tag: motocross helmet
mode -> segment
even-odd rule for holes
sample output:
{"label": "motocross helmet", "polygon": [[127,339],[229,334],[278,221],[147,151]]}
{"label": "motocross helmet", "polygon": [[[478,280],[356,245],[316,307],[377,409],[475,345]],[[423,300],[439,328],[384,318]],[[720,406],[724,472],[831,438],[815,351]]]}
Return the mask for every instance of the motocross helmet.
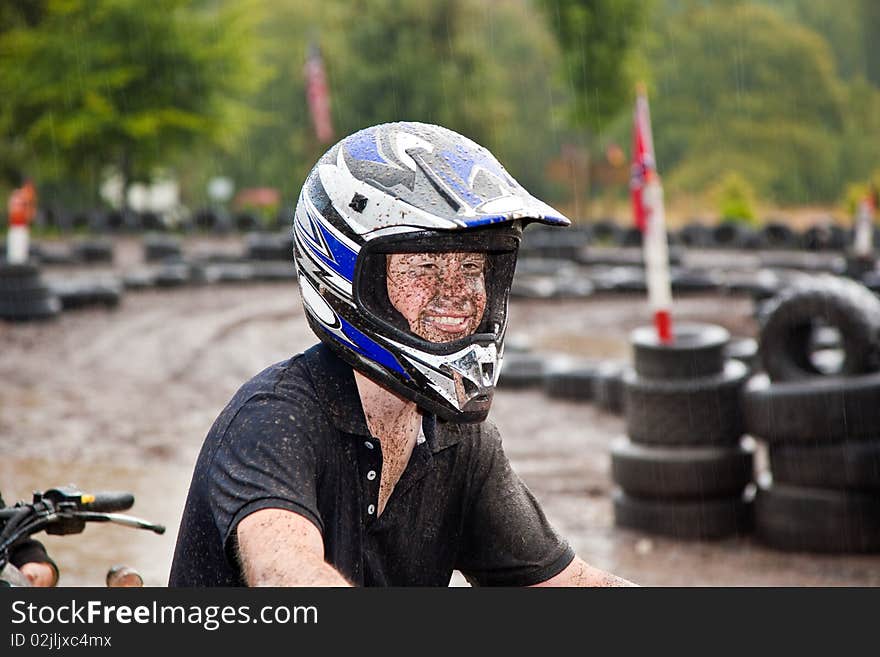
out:
{"label": "motocross helmet", "polygon": [[[568,218],[531,195],[515,181],[489,151],[463,136],[439,126],[408,121],[372,126],[344,138],[320,158],[303,185],[294,214],[294,257],[307,320],[318,337],[353,368],[447,422],[480,422],[487,416],[501,367],[509,293],[523,227],[531,221],[558,226],[570,225]],[[404,317],[393,307],[387,295],[386,260],[389,253],[474,252],[485,253],[486,307],[476,333],[447,342],[431,342],[413,333]]]}

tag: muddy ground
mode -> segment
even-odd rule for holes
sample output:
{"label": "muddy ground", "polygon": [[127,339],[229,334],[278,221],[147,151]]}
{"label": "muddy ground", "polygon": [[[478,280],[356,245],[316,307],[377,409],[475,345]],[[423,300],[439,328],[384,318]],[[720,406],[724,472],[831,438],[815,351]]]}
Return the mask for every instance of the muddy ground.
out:
{"label": "muddy ground", "polygon": [[[316,340],[307,328],[295,283],[263,283],[127,292],[117,310],[91,309],[63,313],[56,321],[38,324],[0,324],[0,488],[7,500],[29,497],[32,490],[71,482],[90,489],[126,489],[135,493],[137,501],[131,512],[168,526],[164,536],[108,525],[90,525],[81,536],[43,537],[62,569],[61,586],[101,586],[109,566],[123,562],[140,570],[148,586],[164,586],[191,471],[203,437],[219,411],[241,383],[266,366],[310,346]],[[683,543],[613,527],[609,449],[611,440],[624,431],[624,420],[584,403],[549,400],[538,390],[498,391],[491,415],[501,430],[512,465],[542,503],[550,519],[588,562],[646,586],[880,586],[880,556],[818,556],[780,552],[763,547],[752,538]],[[627,332],[649,319],[646,305],[639,296],[604,296],[582,301],[513,301],[510,335],[528,340],[536,350],[622,360],[630,359]],[[735,336],[755,333],[750,299],[705,294],[676,300],[675,317],[724,324]],[[138,241],[120,240],[113,268],[68,269],[44,268],[45,278],[91,277],[141,266]],[[239,244],[229,241],[189,248],[237,249]]]}

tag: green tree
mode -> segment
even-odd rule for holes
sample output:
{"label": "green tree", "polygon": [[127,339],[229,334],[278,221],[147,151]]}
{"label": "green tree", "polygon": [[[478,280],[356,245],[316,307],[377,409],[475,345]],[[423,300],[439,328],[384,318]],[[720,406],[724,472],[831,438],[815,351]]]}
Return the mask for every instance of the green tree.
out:
{"label": "green tree", "polygon": [[324,2],[264,0],[265,21],[261,27],[259,43],[263,59],[274,67],[274,76],[254,101],[265,121],[250,123],[247,138],[236,157],[215,158],[211,167],[233,176],[239,186],[268,185],[282,189],[291,204],[306,174],[328,144],[321,144],[315,139],[307,110],[303,69],[308,45],[315,41],[321,48],[330,90],[331,113],[337,138],[372,124],[400,120],[435,122],[460,132],[490,148],[522,183],[538,190],[546,186],[543,166],[558,146],[559,117],[555,111],[565,94],[552,76],[560,56],[551,33],[527,0],[497,0],[489,5],[479,0],[374,0],[370,1],[328,0]]}
{"label": "green tree", "polygon": [[643,31],[651,4],[638,0],[541,0],[550,23],[557,36],[564,53],[565,79],[574,91],[573,116],[575,123],[596,132],[605,126],[633,96],[632,55],[636,39]]}
{"label": "green tree", "polygon": [[123,177],[125,190],[132,181],[149,179],[156,165],[167,163],[176,152],[207,140],[230,149],[242,131],[250,93],[257,89],[263,76],[252,49],[253,29],[258,16],[251,1],[233,3],[191,2],[184,0],[155,0],[145,3],[134,0],[45,0],[44,14],[33,21],[11,20],[20,14],[11,13],[0,38],[0,141],[42,179],[63,178],[96,181],[101,168],[114,165]]}
{"label": "green tree", "polygon": [[655,92],[652,99],[655,145],[660,165],[670,188],[700,192],[730,169],[740,171],[761,193],[778,201],[803,202],[836,199],[841,184],[840,161],[840,138],[845,124],[842,87],[827,42],[815,32],[785,19],[780,13],[766,7],[737,2],[724,7],[694,3],[652,39],[647,57],[652,62]]}

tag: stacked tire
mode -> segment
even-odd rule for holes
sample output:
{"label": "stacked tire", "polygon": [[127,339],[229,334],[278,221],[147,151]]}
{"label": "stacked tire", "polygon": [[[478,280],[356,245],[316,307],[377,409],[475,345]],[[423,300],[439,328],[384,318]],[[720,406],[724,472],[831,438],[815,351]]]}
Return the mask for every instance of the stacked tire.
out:
{"label": "stacked tire", "polygon": [[[880,301],[866,288],[851,280],[828,276],[819,276],[785,290],[772,300],[759,333],[759,353],[765,373],[751,378],[744,391],[744,409],[748,433],[767,443],[769,475],[757,492],[755,503],[756,534],[763,543],[780,550],[833,553],[880,552],[880,345]],[[830,327],[838,332],[841,355],[833,372],[820,367],[815,358],[815,334]]]}
{"label": "stacked tire", "polygon": [[20,264],[0,263],[0,319],[11,321],[36,321],[54,318],[61,309],[61,302],[48,286],[42,281],[38,267],[32,264]]}
{"label": "stacked tire", "polygon": [[617,487],[613,496],[615,521],[618,526],[681,539],[700,540],[747,534],[752,526],[752,508],[746,492],[753,480],[753,449],[741,440],[744,432],[740,396],[749,369],[740,361],[725,358],[724,349],[730,337],[723,327],[704,324],[682,324],[676,327],[672,344],[660,344],[652,327],[637,328],[631,335],[634,352],[634,367],[624,374],[625,411],[628,437],[616,439],[611,448],[612,477]]}

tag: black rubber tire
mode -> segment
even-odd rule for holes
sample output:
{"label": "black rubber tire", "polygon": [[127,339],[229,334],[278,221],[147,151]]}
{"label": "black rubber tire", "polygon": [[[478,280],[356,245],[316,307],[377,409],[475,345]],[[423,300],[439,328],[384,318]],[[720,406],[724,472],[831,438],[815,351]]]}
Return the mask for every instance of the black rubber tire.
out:
{"label": "black rubber tire", "polygon": [[558,290],[558,281],[556,277],[548,276],[522,275],[514,278],[509,295],[514,298],[533,299],[550,299],[556,297]]}
{"label": "black rubber tire", "polygon": [[750,534],[753,525],[752,505],[741,496],[709,499],[677,500],[673,501],[641,498],[629,495],[620,490],[615,490],[612,494],[615,522],[617,526],[684,540],[708,540]]}
{"label": "black rubber tire", "polygon": [[0,262],[0,320],[16,321],[46,320],[54,317],[61,311],[61,304],[41,278],[39,268],[32,262],[16,264]]}
{"label": "black rubber tire", "polygon": [[554,365],[546,368],[543,380],[543,388],[546,395],[552,398],[575,400],[592,400],[594,392],[594,381],[596,377],[598,368],[595,364],[567,363],[563,365]]}
{"label": "black rubber tire", "polygon": [[565,276],[561,276],[556,279],[555,299],[582,299],[591,297],[595,292],[596,289],[594,284],[589,278],[583,277]]}
{"label": "black rubber tire", "polygon": [[598,364],[593,381],[593,393],[594,403],[601,409],[609,413],[618,415],[624,412],[625,406],[625,399],[623,379],[624,373],[627,369],[623,364],[612,361],[606,361]]}
{"label": "black rubber tire", "polygon": [[753,232],[750,228],[735,222],[722,222],[712,228],[713,241],[715,246],[719,248],[736,249],[745,247],[750,236]]}
{"label": "black rubber tire", "polygon": [[851,442],[829,445],[804,446],[794,445],[772,445],[769,450],[769,463],[774,483],[810,487],[876,490],[880,489],[880,440],[862,442]]}
{"label": "black rubber tire", "polygon": [[179,240],[173,236],[163,235],[152,235],[144,237],[143,244],[144,260],[148,262],[157,262],[166,261],[170,259],[180,259],[182,255],[181,245]]}
{"label": "black rubber tire", "polygon": [[604,245],[619,246],[621,241],[622,227],[612,220],[608,219],[602,219],[590,224],[590,229],[592,237],[594,243]]}
{"label": "black rubber tire", "polygon": [[609,269],[593,272],[591,278],[596,290],[602,292],[637,292],[646,290],[644,269],[632,266],[615,266]]}
{"label": "black rubber tire", "polygon": [[678,294],[703,294],[716,291],[720,288],[721,284],[717,276],[710,272],[693,269],[679,269],[671,272],[671,276],[670,283],[672,292]]}
{"label": "black rubber tire", "polygon": [[671,499],[678,498],[708,498],[740,495],[753,478],[753,451],[741,446],[729,447],[663,447],[638,445],[625,437],[617,437],[611,443],[611,471],[614,482],[628,494],[639,497]]}
{"label": "black rubber tire", "polygon": [[260,221],[255,215],[245,212],[240,212],[234,216],[234,225],[237,231],[244,232],[253,231],[260,228]]}
{"label": "black rubber tire", "polygon": [[641,247],[643,244],[643,232],[637,227],[630,227],[623,230],[620,237],[620,245],[624,247]]}
{"label": "black rubber tire", "polygon": [[121,287],[116,284],[101,282],[74,282],[59,283],[52,286],[52,292],[60,298],[62,310],[69,310],[95,306],[103,306],[107,308],[117,308],[121,299]]}
{"label": "black rubber tire", "polygon": [[794,249],[800,247],[800,239],[788,225],[778,222],[768,222],[758,231],[759,245],[760,248],[769,249]]}
{"label": "black rubber tire", "polygon": [[753,338],[747,337],[737,337],[730,340],[724,347],[724,356],[725,360],[730,359],[738,360],[742,362],[753,372],[760,368],[760,361],[758,353],[759,349],[757,341]]}
{"label": "black rubber tire", "polygon": [[876,270],[877,266],[876,258],[873,254],[866,256],[861,256],[853,254],[848,254],[845,259],[845,266],[844,275],[857,281],[862,281],[866,275]]}
{"label": "black rubber tire", "polygon": [[497,384],[497,388],[512,389],[520,389],[532,387],[538,387],[542,385],[546,363],[546,357],[540,354],[522,353],[505,353],[501,371]]}
{"label": "black rubber tire", "polygon": [[11,280],[30,279],[39,276],[40,271],[38,266],[31,262],[19,264],[12,264],[0,261],[0,283],[6,280]]}
{"label": "black rubber tire", "polygon": [[653,326],[638,327],[630,333],[630,341],[633,347],[635,372],[642,377],[652,379],[691,379],[719,374],[724,368],[724,348],[730,338],[729,332],[722,327],[710,324],[690,323],[676,323],[673,328],[674,342],[668,345],[661,343]]}
{"label": "black rubber tire", "polygon": [[25,298],[29,298],[46,288],[40,277],[40,272],[36,265],[30,263],[18,265],[12,265],[0,262],[0,300],[21,300]]}
{"label": "black rubber tire", "polygon": [[296,269],[293,263],[269,262],[256,262],[252,264],[253,273],[252,278],[256,281],[274,282],[297,281],[297,276]]}
{"label": "black rubber tire", "polygon": [[137,270],[126,273],[122,279],[123,285],[126,290],[139,290],[151,288],[156,286],[156,275],[150,271],[142,270]]}
{"label": "black rubber tire", "polygon": [[880,300],[865,287],[855,282],[832,276],[818,276],[783,290],[763,308],[763,319],[759,332],[760,356],[763,367],[773,381],[792,381],[812,377],[827,376],[812,363],[810,357],[810,339],[817,325],[832,326],[839,331],[844,354],[841,375],[854,375],[880,370]]}
{"label": "black rubber tire", "polygon": [[255,275],[255,270],[250,264],[244,263],[227,263],[214,265],[217,270],[217,282],[225,284],[248,283],[254,281]]}
{"label": "black rubber tire", "polygon": [[197,230],[214,231],[222,223],[218,215],[212,210],[208,208],[202,208],[193,214],[193,224]]}
{"label": "black rubber tire", "polygon": [[801,242],[806,250],[817,251],[832,251],[845,249],[849,242],[847,239],[846,231],[833,223],[828,222],[815,225],[805,230],[801,238]]}
{"label": "black rubber tire", "polygon": [[147,211],[140,214],[140,223],[142,230],[149,231],[165,231],[168,227],[163,216],[159,213],[151,211]]}
{"label": "black rubber tire", "polygon": [[686,247],[697,248],[702,248],[714,246],[714,242],[711,228],[704,224],[699,222],[692,222],[681,228],[677,233],[678,241]]}
{"label": "black rubber tire", "polygon": [[830,553],[859,553],[880,551],[880,495],[857,492],[779,485],[774,485],[758,490],[755,501],[755,527],[758,540],[779,550]]}
{"label": "black rubber tire", "polygon": [[94,239],[87,239],[79,242],[74,245],[73,252],[83,263],[108,263],[113,261],[113,243],[108,240]]}
{"label": "black rubber tire", "polygon": [[571,227],[563,231],[537,225],[532,225],[524,232],[520,252],[527,257],[535,257],[552,259],[575,260],[581,256],[581,251],[586,247],[590,240],[590,234],[589,229]]}
{"label": "black rubber tire", "polygon": [[880,373],[851,377],[826,377],[794,382],[771,383],[766,374],[759,374],[750,378],[743,389],[743,413],[746,432],[769,443],[826,444],[850,440],[857,441],[874,440],[880,436]]}
{"label": "black rubber tire", "polygon": [[192,283],[192,274],[191,269],[187,264],[169,264],[162,267],[155,273],[153,280],[156,287],[178,287]]}
{"label": "black rubber tire", "polygon": [[291,260],[293,253],[293,244],[292,235],[285,233],[276,234],[256,233],[249,233],[246,239],[246,257],[253,260]]}
{"label": "black rubber tire", "polygon": [[737,443],[745,431],[740,396],[740,391],[748,376],[748,368],[740,361],[730,360],[725,365],[723,372],[715,376],[696,379],[662,380],[639,377],[633,370],[624,374],[625,402],[628,435],[634,442],[651,445],[698,445],[731,446]]}
{"label": "black rubber tire", "polygon": [[41,321],[51,319],[57,316],[61,310],[61,303],[58,298],[48,293],[25,301],[0,301],[0,320],[19,322],[30,321]]}

